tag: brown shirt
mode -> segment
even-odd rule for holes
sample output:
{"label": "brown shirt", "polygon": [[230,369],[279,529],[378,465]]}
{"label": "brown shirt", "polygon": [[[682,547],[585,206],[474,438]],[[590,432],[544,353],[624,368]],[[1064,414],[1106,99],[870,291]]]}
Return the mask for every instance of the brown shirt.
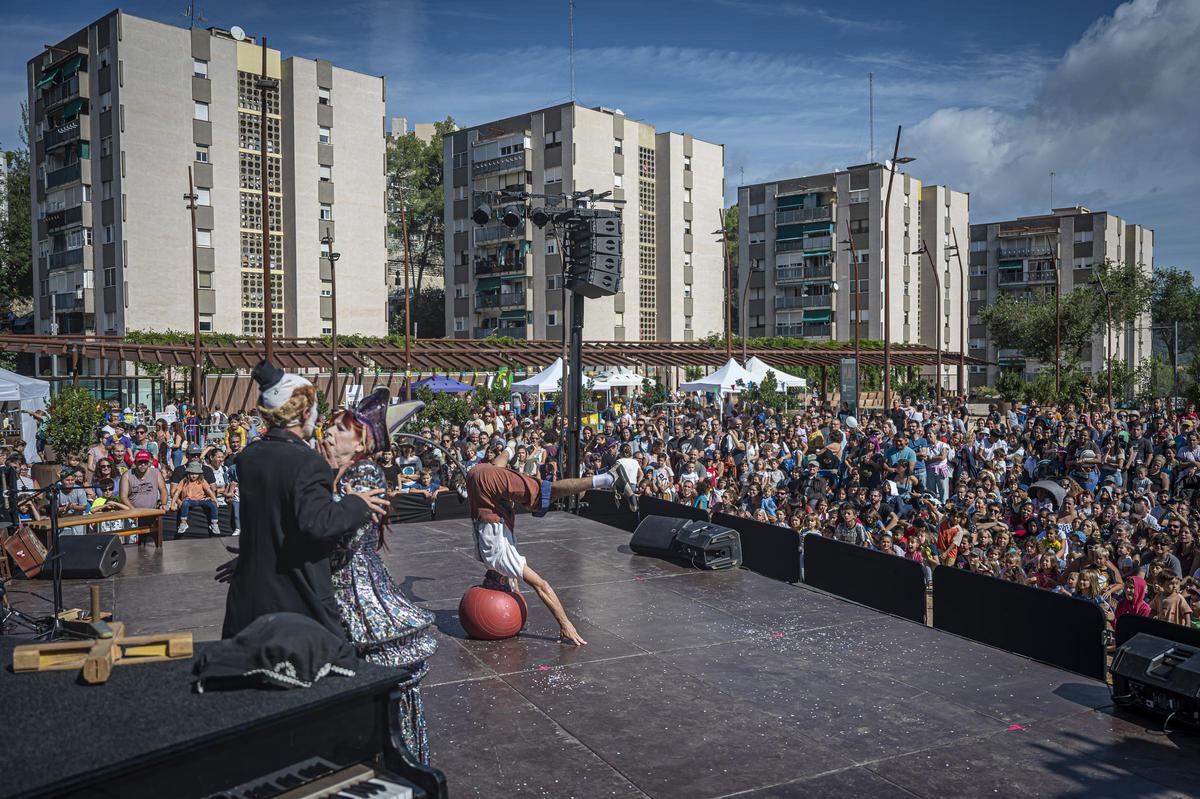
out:
{"label": "brown shirt", "polygon": [[476,521],[506,524],[510,530],[515,531],[514,503],[519,503],[532,511],[538,509],[541,489],[540,481],[507,468],[481,463],[471,468],[466,475],[466,486],[472,517]]}

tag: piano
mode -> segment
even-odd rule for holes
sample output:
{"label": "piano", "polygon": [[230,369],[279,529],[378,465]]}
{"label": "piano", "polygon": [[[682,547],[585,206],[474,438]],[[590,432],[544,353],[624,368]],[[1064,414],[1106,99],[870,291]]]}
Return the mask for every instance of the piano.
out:
{"label": "piano", "polygon": [[446,777],[436,769],[420,765],[391,729],[398,683],[408,675],[405,671],[362,663],[354,678],[327,676],[310,689],[191,692],[191,660],[132,666],[114,671],[107,685],[79,685],[72,671],[17,674],[8,671],[14,639],[0,639],[0,697],[4,699],[6,736],[0,750],[0,797],[98,797],[194,799],[366,799],[445,799]]}

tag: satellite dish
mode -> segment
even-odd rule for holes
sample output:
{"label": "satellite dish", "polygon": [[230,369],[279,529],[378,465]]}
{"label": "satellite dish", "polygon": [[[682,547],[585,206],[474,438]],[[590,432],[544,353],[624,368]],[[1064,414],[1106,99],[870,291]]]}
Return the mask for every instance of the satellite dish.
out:
{"label": "satellite dish", "polygon": [[246,40],[246,32],[239,26],[234,25],[230,30],[230,33],[233,39],[240,42]]}

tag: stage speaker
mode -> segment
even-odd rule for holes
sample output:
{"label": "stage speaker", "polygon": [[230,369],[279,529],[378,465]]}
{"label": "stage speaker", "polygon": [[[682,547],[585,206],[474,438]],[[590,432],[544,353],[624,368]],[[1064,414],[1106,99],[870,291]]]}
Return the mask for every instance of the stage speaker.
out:
{"label": "stage speaker", "polygon": [[647,516],[637,526],[629,545],[632,550],[638,554],[662,557],[671,557],[673,544],[677,532],[688,520],[661,516]]}
{"label": "stage speaker", "polygon": [[[121,540],[117,536],[96,534],[98,535],[59,536],[59,544],[62,566],[62,575],[64,579],[96,579],[109,577],[121,572],[126,562],[126,555]],[[44,568],[38,577],[49,579],[52,575],[52,568]]]}
{"label": "stage speaker", "polygon": [[1113,678],[1113,701],[1122,706],[1132,707],[1195,724],[1200,724],[1200,649],[1140,632],[1119,648],[1110,667]]}
{"label": "stage speaker", "polygon": [[713,570],[732,568],[741,565],[742,559],[739,533],[735,530],[708,522],[658,516],[648,516],[637,526],[629,546],[635,553],[678,560],[702,569]]}

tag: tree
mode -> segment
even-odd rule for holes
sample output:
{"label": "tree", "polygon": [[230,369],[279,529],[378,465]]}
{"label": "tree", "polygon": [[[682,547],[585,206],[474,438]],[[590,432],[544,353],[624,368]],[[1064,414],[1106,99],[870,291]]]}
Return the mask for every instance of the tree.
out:
{"label": "tree", "polygon": [[643,378],[641,389],[641,401],[643,408],[648,409],[652,406],[669,400],[669,395],[656,374],[653,382],[648,378]]}
{"label": "tree", "polygon": [[1195,285],[1192,273],[1184,269],[1172,267],[1154,271],[1154,292],[1151,302],[1151,312],[1154,325],[1170,328],[1166,332],[1167,340],[1173,348],[1176,343],[1173,339],[1175,326],[1178,322],[1178,352],[1193,352],[1200,340],[1200,292]]}
{"label": "tree", "polygon": [[779,390],[779,385],[774,373],[768,372],[761,381],[743,390],[740,399],[751,407],[758,406],[780,410],[786,407],[787,397],[785,392]]}
{"label": "tree", "polygon": [[739,314],[740,308],[736,289],[739,264],[739,209],[736,203],[725,210],[724,225],[727,244],[727,256],[729,260],[731,279],[731,286],[727,288],[732,298],[730,322],[730,330],[735,331],[740,330]]}
{"label": "tree", "polygon": [[[386,155],[387,176],[391,200],[388,218],[388,238],[398,242],[403,242],[400,206],[402,200],[407,230],[413,292],[420,293],[427,274],[444,270],[443,245],[444,217],[443,184],[443,136],[457,129],[453,119],[449,118],[435,124],[436,133],[429,142],[424,142],[413,133],[389,138]],[[403,245],[398,251],[389,253],[392,269],[403,269]]]}
{"label": "tree", "polygon": [[[445,291],[442,285],[427,285],[419,291],[414,291],[410,297],[410,310],[415,326],[417,336],[424,339],[443,338],[445,334]],[[395,309],[391,317],[392,328],[389,333],[404,335],[404,320],[403,293],[393,298]]]}
{"label": "tree", "polygon": [[27,138],[28,120],[28,106],[23,103],[21,107],[22,128],[21,133],[22,147],[2,153],[5,178],[3,188],[5,212],[0,218],[0,312],[26,313],[31,306],[33,291],[32,247],[31,234],[30,163]]}
{"label": "tree", "polygon": [[997,379],[995,388],[1004,399],[1008,401],[1014,401],[1020,398],[1024,395],[1026,389],[1026,385],[1020,373],[1012,370],[1003,370]]}
{"label": "tree", "polygon": [[85,389],[74,387],[65,387],[55,398],[49,410],[50,420],[47,429],[46,439],[61,459],[72,453],[82,453],[94,440],[97,430],[103,422],[103,415],[94,396]]}

